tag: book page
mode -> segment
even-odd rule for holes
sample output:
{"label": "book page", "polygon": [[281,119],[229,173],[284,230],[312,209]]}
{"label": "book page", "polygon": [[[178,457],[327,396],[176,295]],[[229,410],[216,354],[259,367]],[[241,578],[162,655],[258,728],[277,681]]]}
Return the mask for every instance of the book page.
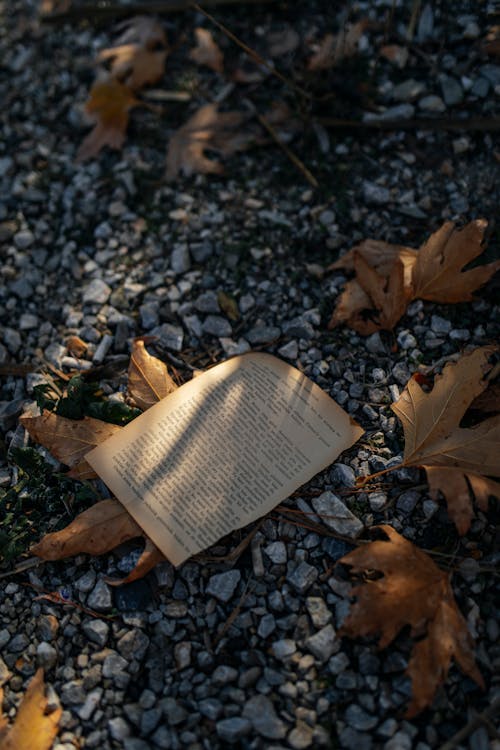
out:
{"label": "book page", "polygon": [[194,554],[209,547],[230,532],[264,515],[329,464],[360,437],[363,431],[328,395],[299,371],[270,354],[249,353],[220,364],[180,387],[89,453],[85,458],[169,561],[177,566]]}

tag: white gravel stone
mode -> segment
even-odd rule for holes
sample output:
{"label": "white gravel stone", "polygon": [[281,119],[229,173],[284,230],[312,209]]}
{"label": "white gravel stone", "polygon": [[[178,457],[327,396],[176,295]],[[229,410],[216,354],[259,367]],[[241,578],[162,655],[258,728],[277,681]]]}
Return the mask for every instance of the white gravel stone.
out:
{"label": "white gravel stone", "polygon": [[351,512],[338,496],[328,491],[312,499],[312,504],[322,523],[338,533],[355,539],[360,534],[364,527],[363,523]]}
{"label": "white gravel stone", "polygon": [[208,595],[213,596],[220,601],[227,602],[231,599],[241,578],[241,574],[239,570],[231,570],[226,572],[214,575],[210,578],[206,590]]}

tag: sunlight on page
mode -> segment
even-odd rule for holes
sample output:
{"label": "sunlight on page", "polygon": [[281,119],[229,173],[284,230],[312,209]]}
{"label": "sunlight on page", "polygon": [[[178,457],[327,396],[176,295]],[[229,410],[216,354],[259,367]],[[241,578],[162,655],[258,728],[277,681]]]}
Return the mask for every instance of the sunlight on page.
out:
{"label": "sunlight on page", "polygon": [[86,459],[146,533],[174,565],[179,565],[192,555],[208,547],[233,530],[244,526],[267,513],[299,487],[331,463],[364,432],[328,395],[296,369],[270,354],[250,353],[218,365],[177,389],[113,436],[86,455]]}

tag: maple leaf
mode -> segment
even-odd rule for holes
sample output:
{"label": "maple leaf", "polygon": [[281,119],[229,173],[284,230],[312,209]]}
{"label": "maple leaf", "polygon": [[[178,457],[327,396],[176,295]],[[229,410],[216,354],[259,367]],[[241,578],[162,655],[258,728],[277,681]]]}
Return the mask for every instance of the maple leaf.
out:
{"label": "maple leaf", "polygon": [[85,109],[90,118],[96,123],[92,131],[88,134],[79,147],[75,161],[80,162],[93,157],[106,145],[117,150],[121,149],[125,140],[129,117],[129,110],[142,104],[129,88],[116,80],[112,79],[108,81],[98,81],[92,86]]}
{"label": "maple leaf", "polygon": [[[43,676],[43,671],[40,667],[35,674],[28,687],[17,712],[14,724],[8,727],[6,719],[0,714],[0,745],[3,750],[50,750],[57,734],[62,713],[62,708],[58,707],[47,714],[48,701],[45,695],[45,686]],[[3,692],[0,687],[0,708],[3,700]]]}
{"label": "maple leaf", "polygon": [[145,548],[134,569],[123,579],[106,579],[113,585],[128,583],[142,577],[165,558],[121,504],[115,499],[107,499],[99,502],[81,513],[66,527],[60,531],[47,534],[29,552],[45,560],[58,560],[84,553],[92,555],[99,555],[107,553],[127,540],[142,537],[146,539]]}
{"label": "maple leaf", "polygon": [[76,471],[68,475],[74,478],[88,478],[97,476],[84,459],[85,455],[93,448],[121,429],[120,426],[89,417],[85,417],[79,421],[60,416],[49,411],[44,411],[42,415],[34,417],[22,416],[19,420],[33,439],[45,447],[60,461]]}
{"label": "maple leaf", "polygon": [[211,33],[207,30],[203,28],[196,28],[194,32],[196,37],[196,46],[189,52],[189,58],[198,63],[206,66],[219,73],[223,73],[223,54],[215,42]]}
{"label": "maple leaf", "polygon": [[414,288],[414,298],[445,303],[453,303],[473,300],[472,293],[485,283],[500,267],[500,260],[466,271],[462,271],[463,267],[482,253],[484,249],[483,238],[487,222],[483,219],[471,222],[461,229],[456,229],[452,222],[447,222],[429,238],[419,251],[412,271],[412,281]]}
{"label": "maple leaf", "polygon": [[222,164],[206,157],[204,152],[209,149],[225,156],[231,155],[238,151],[248,148],[254,137],[251,133],[242,130],[241,126],[246,118],[245,114],[236,111],[219,113],[216,104],[209,104],[202,107],[171,137],[168,148],[166,176],[167,180],[173,180],[181,171],[188,176],[198,172],[208,174],[220,174],[224,171]]}
{"label": "maple leaf", "polygon": [[354,56],[358,50],[358,44],[368,24],[367,20],[362,20],[352,24],[346,25],[344,29],[336,35],[330,33],[326,35],[320,43],[316,52],[309,60],[306,68],[311,71],[328,69],[337,65],[345,59]]}
{"label": "maple leaf", "polygon": [[[367,239],[354,247],[333,263],[327,267],[327,271],[336,270],[340,268],[350,271],[355,271],[355,257],[361,258],[369,268],[373,269],[381,276],[389,276],[397,260],[403,265],[404,288],[409,288],[411,284],[412,268],[418,252],[402,245],[394,245],[381,241]],[[343,323],[350,325],[350,321],[357,321],[362,320],[359,315],[363,311],[372,308],[372,303],[368,294],[357,279],[353,279],[347,282],[338,300],[327,328],[332,329]]]}
{"label": "maple leaf", "polygon": [[145,347],[144,340],[136,338],[133,343],[128,373],[128,393],[135,403],[140,409],[145,410],[167,396],[177,387],[170,375],[164,362],[148,353]]}
{"label": "maple leaf", "polygon": [[354,329],[363,335],[367,335],[379,330],[391,330],[405,312],[411,295],[411,288],[405,287],[404,266],[400,260],[395,261],[388,277],[381,275],[366,262],[362,255],[356,253],[354,263],[358,281],[377,312],[372,318],[364,318],[360,315],[351,318],[349,324]]}
{"label": "maple leaf", "polygon": [[356,549],[342,558],[339,563],[349,566],[353,574],[362,574],[374,570],[383,574],[381,578],[367,581],[353,588],[352,594],[356,599],[338,634],[353,637],[378,636],[380,648],[386,648],[406,625],[411,627],[411,636],[419,638],[413,649],[406,672],[412,683],[412,698],[406,713],[407,718],[413,717],[431,703],[438,686],[444,682],[453,657],[464,672],[484,690],[484,681],[475,663],[472,640],[465,620],[456,605],[448,574],[440,570],[429,556],[400,535],[391,526],[383,525],[375,528],[384,534],[387,540],[377,540]]}
{"label": "maple leaf", "polygon": [[481,508],[487,509],[488,495],[500,496],[500,485],[487,478],[500,476],[498,453],[500,441],[500,415],[493,416],[472,427],[462,429],[460,422],[471,403],[488,386],[484,376],[491,367],[488,361],[492,354],[499,350],[494,345],[477,349],[462,357],[455,363],[446,365],[441,376],[436,377],[432,391],[426,394],[412,377],[398,401],[391,407],[402,422],[405,439],[403,466],[422,466],[426,471],[433,498],[441,491],[446,499],[448,512],[461,535],[468,531],[473,513],[469,485]]}

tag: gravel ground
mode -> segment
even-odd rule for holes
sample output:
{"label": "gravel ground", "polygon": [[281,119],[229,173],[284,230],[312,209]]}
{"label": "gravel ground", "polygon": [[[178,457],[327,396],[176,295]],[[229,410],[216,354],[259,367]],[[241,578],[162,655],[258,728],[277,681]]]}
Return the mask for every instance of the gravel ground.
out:
{"label": "gravel ground", "polygon": [[[162,179],[166,138],[192,111],[224,86],[218,78],[172,62],[175,86],[191,86],[193,100],[158,115],[145,110],[134,114],[126,147],[79,166],[73,158],[85,132],[81,111],[92,77],[92,58],[110,39],[110,29],[79,23],[55,27],[39,25],[34,1],[0,3],[0,87],[2,106],[0,152],[0,365],[30,364],[36,372],[1,377],[0,420],[6,448],[24,438],[15,423],[45,362],[69,371],[76,363],[64,346],[70,333],[88,342],[87,364],[111,363],[128,352],[131,337],[147,333],[158,335],[162,357],[187,373],[186,361],[199,367],[254,348],[274,353],[299,367],[338,401],[366,430],[365,436],[333,466],[310,482],[292,502],[307,513],[324,509],[328,491],[336,493],[366,527],[386,521],[422,547],[456,552],[455,594],[477,642],[477,658],[488,689],[483,693],[454,666],[430,709],[411,722],[400,718],[409,690],[404,674],[410,643],[404,635],[382,653],[371,644],[338,639],[336,629],[346,612],[346,585],[328,572],[349,545],[272,517],[266,520],[249,548],[233,565],[189,562],[177,570],[164,563],[144,581],[110,590],[102,576],[129,570],[138,554],[132,547],[102,558],[77,557],[1,581],[0,683],[5,682],[4,711],[12,718],[30,677],[41,664],[63,707],[62,728],[54,749],[261,748],[438,748],[498,694],[499,628],[495,615],[494,519],[479,513],[468,535],[459,541],[442,505],[431,500],[419,471],[401,470],[368,493],[352,493],[355,477],[381,469],[403,450],[402,431],[390,408],[412,372],[499,335],[494,281],[472,304],[447,305],[413,302],[393,334],[362,337],[343,327],[329,333],[325,327],[345,278],[340,273],[319,276],[313,265],[325,266],[360,239],[371,237],[417,246],[446,219],[466,221],[483,216],[491,222],[490,260],[498,245],[499,153],[489,132],[309,130],[290,144],[321,184],[313,191],[280,150],[270,146],[231,158],[224,177],[180,179],[170,186]],[[480,42],[494,21],[493,2],[423,5],[406,67],[400,68],[377,56],[392,2],[356,3],[357,14],[379,25],[365,35],[356,79],[334,74],[336,117],[491,116],[498,112],[500,65],[480,52]],[[318,37],[335,26],[336,12],[317,3],[298,12],[244,8],[219,14],[230,28],[255,46],[286,22]],[[26,583],[59,593],[101,614],[96,618],[79,609],[39,600]],[[482,724],[459,747],[483,750],[500,744]],[[416,3],[400,2],[390,23],[395,34],[404,34]],[[241,316],[235,324],[218,306],[219,291],[235,296]],[[0,471],[0,485],[6,489],[16,480],[16,468],[4,458]],[[257,101],[273,98],[282,84],[271,79],[254,93]],[[121,393],[123,374],[102,381],[106,393]],[[170,36],[193,25],[185,18],[167,19]],[[224,556],[243,536],[238,533],[210,552]],[[223,37],[217,37],[228,55],[239,55]]]}

